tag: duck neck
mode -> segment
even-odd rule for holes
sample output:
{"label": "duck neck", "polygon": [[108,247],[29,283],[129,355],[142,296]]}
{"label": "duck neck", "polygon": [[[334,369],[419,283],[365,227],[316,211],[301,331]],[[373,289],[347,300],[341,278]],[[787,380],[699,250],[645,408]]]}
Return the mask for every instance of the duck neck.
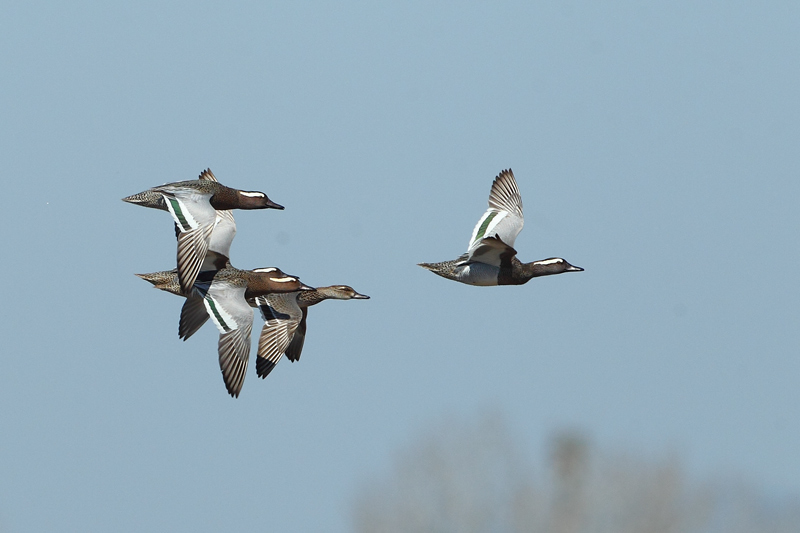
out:
{"label": "duck neck", "polygon": [[297,301],[300,307],[308,307],[314,305],[332,297],[324,290],[329,288],[327,287],[321,287],[308,291],[302,291],[298,293]]}
{"label": "duck neck", "polygon": [[214,192],[209,201],[214,209],[219,210],[227,210],[231,209],[242,208],[240,194],[235,190],[215,182],[207,182],[209,187],[213,187]]}

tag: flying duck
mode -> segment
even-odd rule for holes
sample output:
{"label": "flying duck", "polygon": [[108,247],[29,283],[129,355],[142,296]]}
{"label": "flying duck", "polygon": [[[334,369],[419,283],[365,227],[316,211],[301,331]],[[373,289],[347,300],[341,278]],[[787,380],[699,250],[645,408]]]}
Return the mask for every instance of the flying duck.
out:
{"label": "flying duck", "polygon": [[230,209],[285,209],[280,205],[272,201],[262,192],[241,191],[224,186],[218,182],[211,171],[207,169],[200,176],[198,180],[169,183],[126,197],[123,201],[157,209],[168,211],[174,219],[178,241],[177,256],[178,273],[181,292],[190,292],[199,271],[223,268],[229,262],[230,246],[236,231],[236,226]]}
{"label": "flying duck", "polygon": [[302,351],[305,337],[308,308],[328,299],[348,300],[353,299],[369,299],[369,296],[356,292],[352,287],[345,285],[334,285],[336,286],[321,287],[308,291],[299,291],[284,293],[272,293],[255,298],[254,302],[259,308],[265,321],[259,340],[256,363],[257,375],[263,379],[271,372],[284,353],[293,363],[299,359]]}
{"label": "flying duck", "polygon": [[220,331],[218,350],[220,368],[228,393],[234,397],[238,397],[242,387],[249,358],[253,311],[249,301],[274,293],[310,291],[314,289],[302,283],[297,277],[289,275],[274,267],[251,270],[240,270],[229,266],[220,270],[201,272],[188,295],[180,286],[176,270],[137,275],[158,288],[186,298],[181,313],[179,332],[180,337],[186,340],[210,318]]}
{"label": "flying duck", "polygon": [[489,197],[489,208],[479,220],[471,235],[467,252],[454,260],[435,263],[420,263],[419,266],[427,269],[442,277],[463,283],[477,286],[518,285],[524,284],[534,277],[580,271],[585,269],[572,265],[562,258],[551,258],[524,264],[516,258],[517,251],[513,247],[515,239],[522,229],[524,223],[522,201],[512,170],[503,170],[494,180]]}

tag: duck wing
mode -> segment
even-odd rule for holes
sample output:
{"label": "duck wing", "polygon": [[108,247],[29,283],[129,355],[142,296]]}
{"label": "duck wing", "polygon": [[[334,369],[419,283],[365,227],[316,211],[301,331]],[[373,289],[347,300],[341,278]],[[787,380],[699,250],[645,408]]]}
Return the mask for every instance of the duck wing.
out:
{"label": "duck wing", "polygon": [[199,180],[205,180],[209,181],[218,182],[218,181],[213,173],[210,169],[211,168],[207,168],[200,173],[198,177]]}
{"label": "duck wing", "polygon": [[179,337],[185,341],[201,328],[209,318],[204,301],[204,298],[195,292],[187,298],[182,307],[179,322]]}
{"label": "duck wing", "polygon": [[[225,267],[227,263],[229,263],[231,243],[236,233],[236,226],[233,214],[231,210],[217,210],[215,224],[209,243],[208,251],[201,267],[201,271],[212,270],[218,270]],[[212,171],[208,168],[201,172],[198,179],[208,181],[218,182]]]}
{"label": "duck wing", "polygon": [[264,378],[271,372],[289,346],[304,315],[297,302],[298,291],[288,293],[272,293],[255,299],[265,321],[259,340],[256,364],[258,377]]}
{"label": "duck wing", "polygon": [[[217,211],[210,205],[211,192],[205,192],[191,187],[174,184],[168,184],[154,189],[163,195],[169,212],[173,216],[178,232],[178,243],[177,262],[179,279],[182,291],[187,295],[190,291],[208,251],[210,238],[217,222]],[[229,253],[230,241],[226,249]]]}
{"label": "duck wing", "polygon": [[[230,247],[233,239],[236,233],[236,226],[232,211],[228,210],[217,211],[216,220],[209,241],[208,249],[199,271],[219,270],[230,265]],[[180,240],[181,230],[177,223],[174,223],[176,239]]]}
{"label": "duck wing", "polygon": [[231,396],[238,397],[242,387],[248,362],[250,347],[250,340],[253,317],[252,309],[247,303],[244,297],[246,286],[217,281],[212,281],[210,285],[199,283],[195,286],[197,290],[203,297],[203,301],[208,315],[220,331],[218,350],[220,367],[227,390]]}
{"label": "duck wing", "polygon": [[304,341],[306,334],[306,327],[308,308],[305,306],[302,310],[303,315],[299,325],[290,343],[285,352],[286,357],[292,362],[296,362],[300,357],[304,345]]}
{"label": "duck wing", "polygon": [[[478,251],[480,256],[486,253],[485,247],[487,243],[483,242],[485,238],[497,238],[509,248],[505,252],[512,250],[514,243],[524,224],[522,200],[512,171],[508,169],[503,171],[494,179],[489,198],[489,207],[480,219],[473,230],[469,243],[467,253],[470,261],[478,261],[475,257]],[[480,258],[481,263],[487,261]],[[488,246],[495,246],[492,242]]]}
{"label": "duck wing", "polygon": [[216,218],[214,227],[209,241],[208,250],[200,268],[201,271],[222,269],[229,264],[230,252],[230,247],[233,239],[236,233],[236,224],[231,210],[221,210],[216,212]]}
{"label": "duck wing", "polygon": [[471,254],[466,254],[460,258],[459,265],[466,265],[475,262],[483,263],[503,268],[511,266],[511,258],[515,256],[517,252],[514,248],[509,246],[501,240],[497,235],[493,237],[485,237],[474,247]]}

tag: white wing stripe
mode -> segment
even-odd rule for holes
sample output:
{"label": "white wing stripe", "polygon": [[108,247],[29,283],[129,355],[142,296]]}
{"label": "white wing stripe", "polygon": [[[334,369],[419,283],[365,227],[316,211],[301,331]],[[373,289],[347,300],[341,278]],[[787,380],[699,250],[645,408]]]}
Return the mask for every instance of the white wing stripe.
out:
{"label": "white wing stripe", "polygon": [[205,306],[210,317],[221,333],[226,333],[239,328],[233,316],[217,303],[210,295],[206,294],[204,301]]}
{"label": "white wing stripe", "polygon": [[185,204],[179,199],[173,196],[167,195],[163,195],[169,212],[173,217],[176,223],[181,227],[183,231],[188,231],[191,229],[196,229],[200,225],[187,208]]}

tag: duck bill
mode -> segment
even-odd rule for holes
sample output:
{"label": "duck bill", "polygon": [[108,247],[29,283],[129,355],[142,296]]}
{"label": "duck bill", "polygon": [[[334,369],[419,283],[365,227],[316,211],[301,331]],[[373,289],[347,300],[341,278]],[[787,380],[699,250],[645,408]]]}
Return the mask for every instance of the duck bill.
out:
{"label": "duck bill", "polygon": [[566,270],[567,271],[573,271],[575,272],[584,271],[584,269],[580,267],[570,265]]}
{"label": "duck bill", "polygon": [[284,206],[283,206],[272,201],[268,199],[266,201],[266,208],[270,208],[280,210],[285,210]]}
{"label": "duck bill", "polygon": [[314,287],[308,286],[302,283],[300,283],[300,287],[297,289],[303,291],[316,290]]}
{"label": "duck bill", "polygon": [[353,299],[368,299],[371,298],[367,295],[356,293],[353,295]]}

